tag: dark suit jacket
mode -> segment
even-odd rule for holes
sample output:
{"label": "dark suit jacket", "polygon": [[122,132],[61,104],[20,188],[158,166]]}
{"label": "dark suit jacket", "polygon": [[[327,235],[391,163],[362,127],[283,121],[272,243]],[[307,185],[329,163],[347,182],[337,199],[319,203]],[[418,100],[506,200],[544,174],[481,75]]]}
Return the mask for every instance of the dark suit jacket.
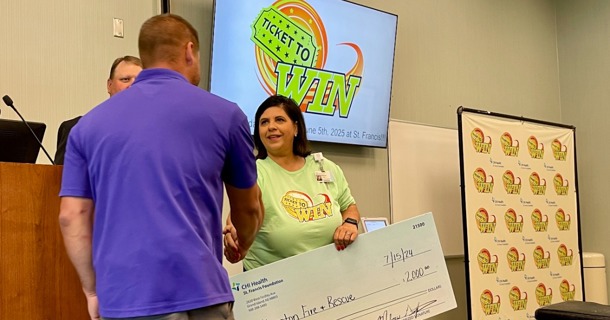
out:
{"label": "dark suit jacket", "polygon": [[69,134],[72,128],[77,124],[81,117],[82,116],[78,116],[78,117],[65,121],[61,124],[58,131],[57,144],[57,149],[55,154],[54,161],[56,165],[63,165],[64,161],[64,155],[66,150],[66,146],[68,141]]}

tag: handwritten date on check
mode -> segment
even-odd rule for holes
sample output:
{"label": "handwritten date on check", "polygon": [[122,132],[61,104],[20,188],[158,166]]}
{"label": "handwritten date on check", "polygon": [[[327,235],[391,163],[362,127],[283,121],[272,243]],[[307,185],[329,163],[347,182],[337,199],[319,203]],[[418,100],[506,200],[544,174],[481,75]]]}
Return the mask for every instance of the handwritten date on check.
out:
{"label": "handwritten date on check", "polygon": [[343,251],[337,251],[332,244],[312,251],[236,275],[230,279],[235,299],[234,314],[237,319],[272,320],[329,319],[345,320],[352,319],[395,320],[426,319],[457,307],[432,213],[427,213],[360,236],[357,241]]}

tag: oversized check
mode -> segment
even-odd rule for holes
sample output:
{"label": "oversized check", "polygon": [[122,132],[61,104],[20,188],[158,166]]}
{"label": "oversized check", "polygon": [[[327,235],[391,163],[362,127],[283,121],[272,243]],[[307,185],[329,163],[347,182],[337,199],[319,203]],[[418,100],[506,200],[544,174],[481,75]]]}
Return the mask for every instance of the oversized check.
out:
{"label": "oversized check", "polygon": [[385,320],[424,319],[452,309],[457,306],[432,214],[427,213],[372,232],[360,235],[357,241],[342,251],[337,251],[333,244],[233,276],[231,280],[235,299],[234,312],[236,319],[260,320],[329,319],[364,319]]}

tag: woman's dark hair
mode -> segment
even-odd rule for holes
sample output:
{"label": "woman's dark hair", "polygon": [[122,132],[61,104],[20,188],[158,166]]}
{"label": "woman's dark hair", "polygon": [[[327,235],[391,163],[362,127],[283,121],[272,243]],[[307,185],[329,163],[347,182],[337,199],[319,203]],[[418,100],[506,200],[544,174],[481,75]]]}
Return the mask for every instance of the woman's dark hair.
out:
{"label": "woman's dark hair", "polygon": [[273,95],[263,101],[256,111],[254,126],[254,143],[257,150],[257,159],[265,159],[268,155],[267,151],[263,144],[259,134],[259,124],[262,114],[268,109],[272,107],[279,107],[283,109],[291,120],[298,126],[297,135],[294,139],[293,144],[293,154],[304,157],[309,155],[311,151],[307,137],[307,131],[303,115],[299,107],[294,100],[280,95]]}

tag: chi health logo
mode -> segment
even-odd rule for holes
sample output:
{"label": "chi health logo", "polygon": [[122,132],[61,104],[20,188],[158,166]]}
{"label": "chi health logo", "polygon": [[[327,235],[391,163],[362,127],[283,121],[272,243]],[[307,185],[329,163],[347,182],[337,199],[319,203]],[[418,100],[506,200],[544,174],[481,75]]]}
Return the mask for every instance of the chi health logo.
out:
{"label": "chi health logo", "polygon": [[238,282],[233,282],[232,285],[232,289],[235,291],[239,291],[240,285],[240,283]]}

